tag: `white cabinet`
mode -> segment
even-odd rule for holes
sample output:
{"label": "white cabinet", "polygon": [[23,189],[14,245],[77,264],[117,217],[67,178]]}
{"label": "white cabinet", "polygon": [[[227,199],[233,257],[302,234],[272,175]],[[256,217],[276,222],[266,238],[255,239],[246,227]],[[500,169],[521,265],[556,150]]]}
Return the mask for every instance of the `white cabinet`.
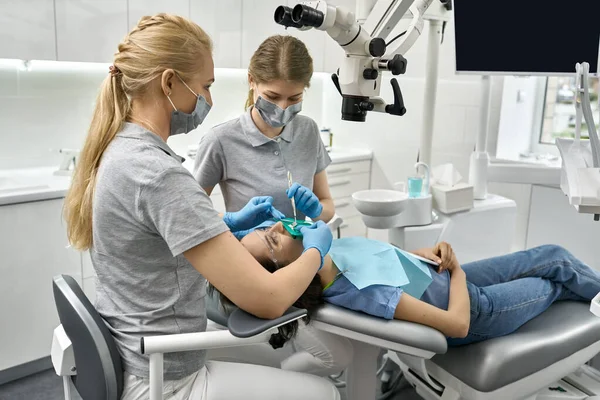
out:
{"label": "white cabinet", "polygon": [[55,0],[57,51],[57,57],[59,61],[71,61],[112,63],[113,58],[118,49],[118,45],[128,33],[127,8],[127,0]]}
{"label": "white cabinet", "polygon": [[[128,9],[127,13],[128,17],[128,31],[134,28],[137,24],[140,18],[144,16],[151,16],[160,13],[166,13],[178,15],[186,18],[190,18],[190,2],[194,0],[127,0],[128,5]],[[201,1],[204,3],[209,3],[206,1]]]}
{"label": "white cabinet", "polygon": [[81,270],[79,253],[67,247],[66,231],[62,217],[62,199],[0,206],[0,253],[2,257],[0,265],[0,313],[2,320],[0,332],[0,370],[38,359],[49,355],[53,331],[59,322],[55,307],[52,288],[52,278],[59,274],[69,274],[81,284]]}
{"label": "white cabinet", "polygon": [[240,68],[242,63],[241,61],[242,47],[242,9],[247,10],[251,1],[245,0],[242,7],[242,0],[222,0],[218,1],[206,0],[190,0],[190,18],[209,34],[213,42],[214,50],[213,54],[214,58],[215,67],[222,68]]}
{"label": "white cabinet", "polygon": [[8,58],[29,60],[33,59],[46,60],[56,60],[54,5],[54,0],[1,0],[0,5],[0,58]]}
{"label": "white cabinet", "polygon": [[336,212],[344,220],[340,228],[341,237],[358,236],[366,236],[367,230],[362,220],[358,211],[352,204],[352,193],[362,190],[370,189],[371,160],[356,161],[340,163],[333,162],[327,169],[328,180]]}

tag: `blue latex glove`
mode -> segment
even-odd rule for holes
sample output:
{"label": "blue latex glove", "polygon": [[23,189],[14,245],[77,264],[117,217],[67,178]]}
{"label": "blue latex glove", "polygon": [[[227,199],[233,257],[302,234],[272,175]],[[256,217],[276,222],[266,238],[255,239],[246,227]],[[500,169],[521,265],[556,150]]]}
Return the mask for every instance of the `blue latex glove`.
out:
{"label": "blue latex glove", "polygon": [[288,198],[294,198],[297,209],[308,217],[312,219],[316,218],[322,214],[323,207],[318,198],[310,189],[297,183],[294,183],[286,192]]}
{"label": "blue latex glove", "polygon": [[300,226],[299,230],[303,236],[303,242],[304,252],[311,248],[314,248],[318,250],[321,256],[321,262],[319,270],[323,267],[324,256],[328,253],[332,244],[333,238],[330,228],[322,221],[317,221],[316,223],[310,226]]}
{"label": "blue latex glove", "polygon": [[284,218],[284,215],[272,206],[273,198],[270,196],[259,196],[251,199],[240,211],[234,212],[226,212],[223,218],[223,220],[232,232],[236,232],[251,229],[271,218],[280,219]]}

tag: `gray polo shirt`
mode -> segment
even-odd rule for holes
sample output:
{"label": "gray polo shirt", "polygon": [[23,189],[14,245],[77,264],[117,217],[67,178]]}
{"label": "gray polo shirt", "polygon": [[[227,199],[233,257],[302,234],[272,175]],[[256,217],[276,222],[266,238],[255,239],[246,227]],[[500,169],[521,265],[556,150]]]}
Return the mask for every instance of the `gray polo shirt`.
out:
{"label": "gray polo shirt", "polygon": [[[331,160],[320,138],[318,126],[311,118],[299,114],[286,126],[278,137],[271,139],[262,134],[255,125],[250,114],[251,108],[239,118],[215,126],[201,138],[195,161],[194,176],[202,187],[213,187],[219,184],[223,195],[227,211],[236,211],[244,207],[252,197],[268,195],[274,197],[274,206],[288,217],[293,216],[292,205],[285,192],[288,187],[287,174],[288,168],[292,174],[293,180],[313,190],[314,175],[321,172],[330,164]],[[298,218],[306,218],[302,213],[298,213]]]}
{"label": "gray polo shirt", "polygon": [[[205,308],[206,281],[183,256],[183,252],[228,230],[206,194],[182,164],[182,158],[176,155],[160,137],[134,124],[126,123],[123,129],[109,145],[102,158],[97,177],[93,202],[93,245],[90,251],[92,263],[97,274],[96,307],[101,316],[106,320],[119,348],[126,372],[143,377],[148,377],[148,358],[140,353],[140,340],[141,336],[187,333],[205,331],[207,323]],[[165,379],[179,379],[200,369],[204,365],[205,352],[192,352],[165,354],[164,363]]]}

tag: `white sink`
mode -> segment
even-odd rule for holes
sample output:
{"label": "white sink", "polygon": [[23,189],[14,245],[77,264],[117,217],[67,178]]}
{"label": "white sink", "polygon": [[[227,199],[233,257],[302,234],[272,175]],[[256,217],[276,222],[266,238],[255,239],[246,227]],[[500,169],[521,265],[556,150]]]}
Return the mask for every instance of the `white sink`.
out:
{"label": "white sink", "polygon": [[392,190],[376,189],[372,190],[367,190],[356,192],[352,195],[353,204],[360,213],[365,216],[378,217],[390,217],[398,215],[404,210],[408,196],[406,193]]}

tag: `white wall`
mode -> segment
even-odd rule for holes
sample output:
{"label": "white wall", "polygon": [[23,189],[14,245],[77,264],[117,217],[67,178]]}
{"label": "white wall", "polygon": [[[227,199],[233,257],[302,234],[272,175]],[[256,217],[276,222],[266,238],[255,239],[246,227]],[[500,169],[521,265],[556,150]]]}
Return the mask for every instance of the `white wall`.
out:
{"label": "white wall", "polygon": [[[101,83],[108,73],[108,64],[77,63],[33,62],[27,70],[21,62],[0,60],[0,169],[8,169],[58,165],[61,159],[58,148],[80,148],[85,138],[97,93]],[[168,143],[181,155],[186,156],[188,146],[197,144],[202,134],[215,125],[233,118],[242,113],[247,94],[246,70],[217,69],[213,92],[214,106],[203,125],[192,133],[171,138]],[[322,118],[323,81],[328,78],[325,74],[316,74],[304,103],[304,112],[321,124]]]}

